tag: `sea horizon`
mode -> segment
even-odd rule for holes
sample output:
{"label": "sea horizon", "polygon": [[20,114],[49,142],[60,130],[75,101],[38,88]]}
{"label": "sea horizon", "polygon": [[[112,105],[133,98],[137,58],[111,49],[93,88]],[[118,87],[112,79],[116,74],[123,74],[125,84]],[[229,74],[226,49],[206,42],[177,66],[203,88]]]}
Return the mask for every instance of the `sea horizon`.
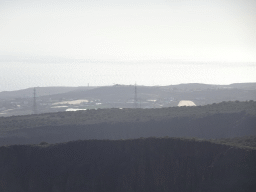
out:
{"label": "sea horizon", "polygon": [[245,83],[256,82],[256,63],[250,62],[181,62],[165,62],[157,61],[153,62],[141,61],[127,61],[113,62],[109,61],[103,62],[86,62],[60,63],[42,62],[38,63],[34,62],[27,62],[23,61],[19,62],[6,62],[2,61],[0,64],[1,68],[0,73],[0,92],[5,91],[10,91],[24,89],[32,87],[65,86],[105,86],[117,84],[131,85],[135,84],[149,86],[160,86],[173,85],[187,83],[197,83],[223,85],[228,85],[234,83]]}

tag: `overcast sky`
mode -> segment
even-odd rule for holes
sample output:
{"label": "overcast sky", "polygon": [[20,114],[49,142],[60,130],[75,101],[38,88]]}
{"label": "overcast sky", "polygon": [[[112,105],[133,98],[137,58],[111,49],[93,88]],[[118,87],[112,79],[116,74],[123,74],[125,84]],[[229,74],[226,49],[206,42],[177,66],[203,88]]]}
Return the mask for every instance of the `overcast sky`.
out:
{"label": "overcast sky", "polygon": [[172,60],[201,61],[256,62],[256,0],[250,0],[83,0],[0,0],[0,56],[7,55],[46,56],[103,60]]}

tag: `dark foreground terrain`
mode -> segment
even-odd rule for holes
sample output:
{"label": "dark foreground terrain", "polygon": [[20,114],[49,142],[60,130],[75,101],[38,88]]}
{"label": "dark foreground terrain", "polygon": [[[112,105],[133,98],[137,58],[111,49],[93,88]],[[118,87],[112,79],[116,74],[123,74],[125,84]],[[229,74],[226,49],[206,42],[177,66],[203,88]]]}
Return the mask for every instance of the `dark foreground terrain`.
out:
{"label": "dark foreground terrain", "polygon": [[[166,138],[154,138],[127,140],[92,140],[74,141],[66,143],[56,144],[41,143],[40,145],[22,145],[4,146],[0,147],[0,191],[3,192],[118,192],[156,192],[160,191],[201,192],[256,192],[256,148],[254,147],[256,140],[255,136],[248,138],[237,138],[233,140],[209,141],[190,139]],[[234,143],[238,144],[240,141],[240,147],[235,146]],[[242,145],[247,142],[246,146]]]}
{"label": "dark foreground terrain", "polygon": [[[0,192],[159,192],[168,191],[183,192],[256,192],[256,101],[237,102],[224,102],[210,105],[191,107],[175,107],[156,109],[106,109],[69,112],[50,113],[35,115],[4,117],[0,118]],[[196,137],[201,139],[195,139],[190,137]]]}

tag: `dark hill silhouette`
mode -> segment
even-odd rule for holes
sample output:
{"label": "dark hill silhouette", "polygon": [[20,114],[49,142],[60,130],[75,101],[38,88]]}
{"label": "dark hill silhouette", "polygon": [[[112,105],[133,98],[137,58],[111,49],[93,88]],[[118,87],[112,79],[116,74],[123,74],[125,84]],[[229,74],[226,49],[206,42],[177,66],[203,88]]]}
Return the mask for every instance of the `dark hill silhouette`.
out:
{"label": "dark hill silhouette", "polygon": [[[36,87],[36,91],[37,97],[52,95],[61,94],[74,91],[84,90],[88,90],[94,88],[92,87],[60,87],[55,86],[57,87]],[[29,98],[33,97],[33,89],[35,88],[29,88],[20,90],[12,91],[4,91],[0,92],[0,99],[5,99],[24,98]]]}
{"label": "dark hill silhouette", "polygon": [[36,144],[45,141],[50,143],[65,142],[80,139],[128,139],[144,137],[150,137],[154,136],[161,137],[167,136],[172,137],[194,137],[212,139],[256,135],[256,102],[251,101],[249,102],[224,102],[217,104],[193,107],[176,107],[156,109],[106,109],[71,112],[52,113],[36,115],[20,116],[4,118],[0,118],[0,145],[21,144]]}
{"label": "dark hill silhouette", "polygon": [[[225,86],[203,84],[195,83],[189,84],[183,84],[167,86],[137,86],[138,93],[139,97],[144,99],[161,98],[166,98],[173,97],[179,100],[186,99],[190,99],[194,100],[197,98],[204,97],[206,101],[208,100],[213,102],[217,102],[233,100],[238,100],[243,101],[256,99],[256,89],[254,83],[242,84],[233,84]],[[90,90],[84,89],[78,89],[71,92],[62,93],[49,96],[53,99],[58,99],[62,98],[71,99],[77,98],[76,99],[94,98],[109,101],[128,100],[134,98],[134,85],[117,85],[113,86],[108,86],[100,87]],[[232,89],[223,89],[223,87],[229,87]],[[250,91],[248,93],[247,87]],[[47,96],[43,98],[50,97]]]}
{"label": "dark hill silhouette", "polygon": [[[134,85],[118,85],[116,86],[108,86],[100,87],[90,90],[78,90],[70,92],[59,94],[51,95],[50,97],[53,99],[58,99],[62,98],[71,99],[77,98],[75,99],[83,99],[85,98],[90,99],[88,98],[100,99],[103,101],[118,101],[119,99],[126,100],[132,100],[134,97]],[[154,95],[158,97],[159,93],[161,96],[161,89],[158,87],[138,86],[137,86],[140,91],[140,94],[143,94],[143,99],[145,95],[146,97],[151,98],[153,97],[150,95]],[[48,97],[48,96],[44,97],[44,98]]]}
{"label": "dark hill silhouette", "polygon": [[[116,98],[113,96],[117,96],[117,98],[121,98],[130,99],[134,97],[134,85],[117,85],[113,86],[93,87],[90,87],[85,86],[83,87],[37,87],[37,96],[45,98],[49,97],[55,99],[66,98],[68,99],[90,97],[104,99],[104,95],[111,99]],[[220,98],[219,101],[225,101],[225,96],[226,95],[222,96],[222,92],[217,92],[216,88],[217,89],[229,88],[232,89],[238,89],[243,96],[239,96],[239,92],[234,95],[235,100],[239,100],[239,97],[245,100],[255,99],[255,97],[245,95],[249,92],[244,92],[245,90],[250,91],[256,90],[256,83],[236,83],[228,85],[201,84],[201,83],[191,83],[187,84],[182,84],[166,86],[138,86],[139,94],[146,94],[143,97],[148,94],[159,97],[166,96],[166,91],[167,90],[174,94],[173,96],[179,96],[180,93],[176,93],[172,89],[179,90],[198,90],[196,91],[202,90],[195,96],[199,97],[206,94],[206,90],[211,90],[211,94]],[[13,91],[6,91],[0,92],[0,99],[8,99],[32,97],[33,95],[33,88],[26,89]],[[224,90],[230,94],[233,90]],[[187,92],[186,94],[191,98],[191,97]],[[256,92],[252,92],[253,95]],[[216,93],[213,92],[215,89]],[[171,96],[169,94],[167,96]]]}
{"label": "dark hill silhouette", "polygon": [[0,147],[0,192],[28,192],[32,191],[43,192],[63,192],[67,191],[78,192],[84,191],[101,192],[117,192],[121,191],[126,192],[147,192],[177,191],[198,192],[202,191],[215,192],[242,192],[240,191],[253,192],[256,190],[256,149],[240,148],[227,145],[216,144],[208,141],[200,141],[184,139],[166,138],[145,138],[133,140],[119,140],[115,141],[101,140],[94,140],[76,141],[65,143],[50,145],[44,142],[39,145],[17,145],[5,147]]}
{"label": "dark hill silhouette", "polygon": [[250,90],[251,88],[251,90],[254,89],[255,91],[256,87],[256,83],[234,83],[229,85],[231,86],[229,87],[240,89],[246,89]]}

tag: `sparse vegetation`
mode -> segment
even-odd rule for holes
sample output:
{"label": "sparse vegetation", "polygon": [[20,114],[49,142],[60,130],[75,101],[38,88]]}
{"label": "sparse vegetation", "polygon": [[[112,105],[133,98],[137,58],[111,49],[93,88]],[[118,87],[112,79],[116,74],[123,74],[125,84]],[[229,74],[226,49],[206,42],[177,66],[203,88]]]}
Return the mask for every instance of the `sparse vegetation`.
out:
{"label": "sparse vegetation", "polygon": [[51,143],[65,142],[80,139],[127,139],[145,137],[162,137],[166,136],[173,137],[196,137],[204,139],[214,139],[238,137],[250,135],[256,135],[255,124],[256,126],[256,102],[223,102],[213,105],[191,107],[176,107],[156,109],[104,109],[83,111],[71,112],[64,112],[25,116],[20,116],[4,118],[0,118],[0,145],[21,144],[28,144],[39,143],[43,141]]}
{"label": "sparse vegetation", "polygon": [[145,191],[149,192],[176,191],[182,191],[197,192],[201,191],[220,192],[238,192],[243,191],[254,192],[256,188],[256,149],[244,149],[197,139],[161,138],[141,138],[133,140],[94,140],[74,141],[65,143],[50,145],[19,145],[4,147],[0,147],[0,191],[7,191],[20,192],[35,191],[39,192],[48,191],[81,191],[108,192],[123,191],[140,192]]}
{"label": "sparse vegetation", "polygon": [[193,107],[172,107],[168,108],[148,109],[133,109],[129,108],[125,109],[119,109],[115,108],[109,109],[103,109],[83,111],[69,112],[64,112],[50,113],[35,115],[4,117],[0,118],[0,134],[6,131],[10,131],[19,129],[22,127],[31,128],[56,125],[60,126],[67,125],[85,125],[103,123],[131,122],[137,121],[144,122],[151,120],[159,121],[160,120],[166,120],[171,118],[182,117],[187,117],[200,118],[215,114],[240,113],[243,115],[253,116],[256,115],[256,101],[251,101],[249,102],[222,102],[217,104]]}
{"label": "sparse vegetation", "polygon": [[[187,191],[195,192],[206,191],[213,192],[217,191],[224,192],[228,191],[236,192],[243,191],[254,192],[256,188],[256,132],[255,128],[256,122],[256,102],[239,102],[224,102],[211,105],[192,107],[177,107],[157,109],[105,109],[71,112],[53,113],[25,116],[14,116],[0,119],[1,132],[0,146],[0,191],[9,191],[18,192],[36,191],[40,192],[49,191],[92,191],[97,192],[130,191],[134,192]],[[19,145],[21,144],[34,144],[32,145]]]}

